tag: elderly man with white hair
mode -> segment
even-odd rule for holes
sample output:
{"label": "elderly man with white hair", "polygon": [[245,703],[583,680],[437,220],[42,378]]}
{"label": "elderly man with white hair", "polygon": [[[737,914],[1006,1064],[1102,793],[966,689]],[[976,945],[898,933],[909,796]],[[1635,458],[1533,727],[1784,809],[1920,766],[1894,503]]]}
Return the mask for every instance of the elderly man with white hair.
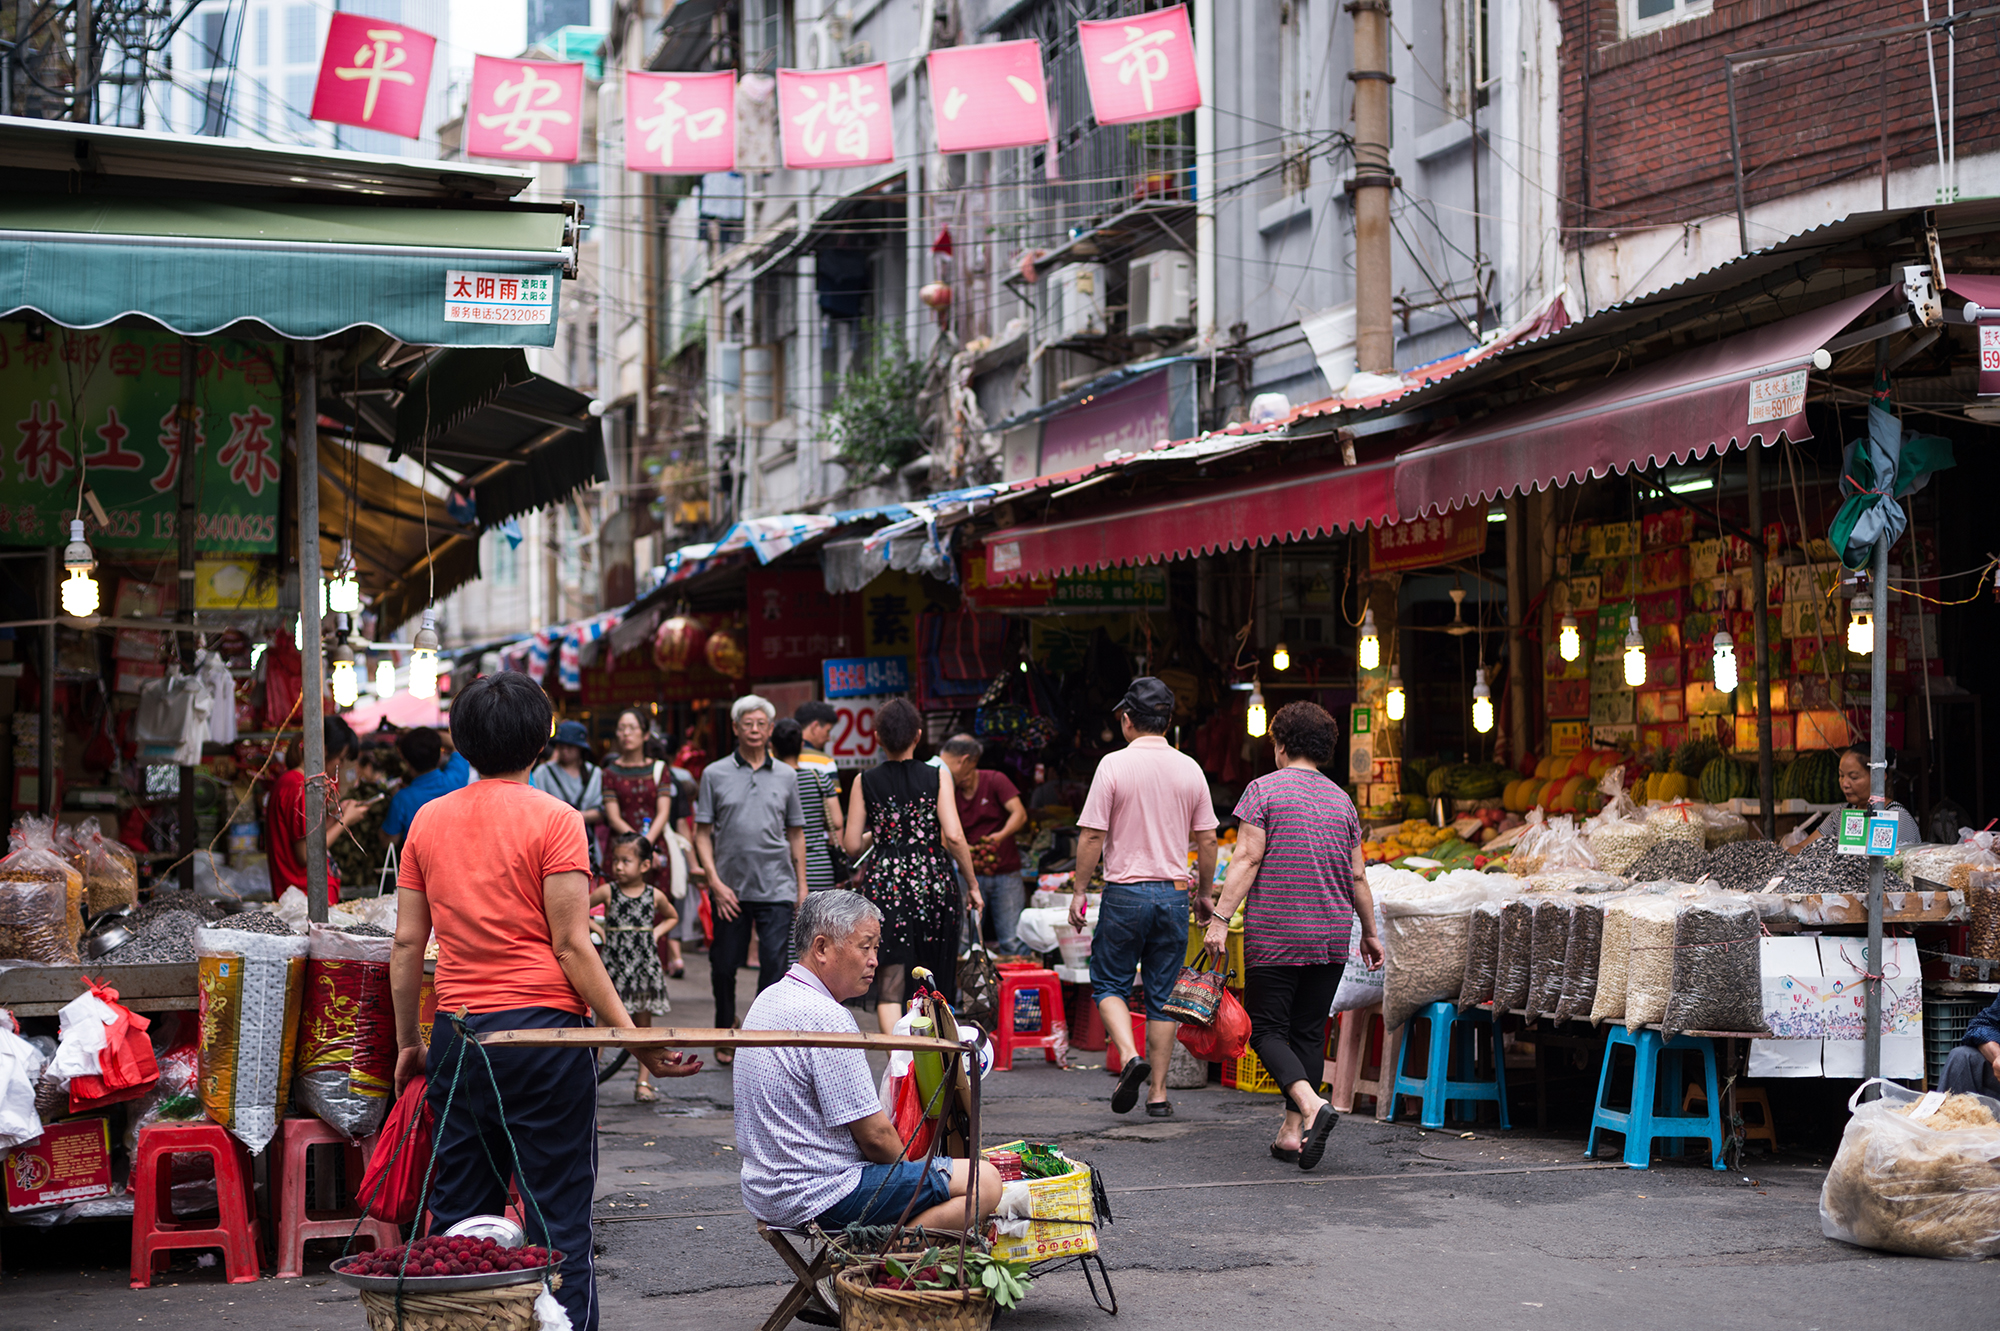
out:
{"label": "elderly man with white hair", "polygon": [[[795,910],[808,896],[803,812],[793,771],[768,751],[776,709],[768,700],[753,694],[737,698],[730,711],[737,745],[729,756],[704,767],[697,795],[694,832],[696,853],[705,873],[714,931],[710,957],[716,1026],[736,1025],[736,972],[746,962],[753,926],[758,940],[759,994],[777,983],[787,966]],[[725,1066],[733,1060],[729,1051],[717,1050],[717,1062]]]}
{"label": "elderly man with white hair", "polygon": [[[796,1229],[812,1222],[831,1232],[852,1224],[894,1224],[908,1208],[916,1225],[954,1232],[996,1211],[1003,1182],[992,1163],[977,1161],[979,1217],[967,1217],[972,1162],[939,1157],[929,1162],[902,1159],[902,1142],[882,1108],[867,1058],[861,1050],[786,1047],[744,1049],[734,1071],[734,1113],[744,1204],[752,1215],[769,1225]],[[852,891],[833,889],[814,893],[798,910],[798,959],[779,984],[759,994],[744,1020],[743,1029],[857,1033],[857,1022],[842,1002],[865,995],[873,980],[881,934],[881,913],[875,905]]]}

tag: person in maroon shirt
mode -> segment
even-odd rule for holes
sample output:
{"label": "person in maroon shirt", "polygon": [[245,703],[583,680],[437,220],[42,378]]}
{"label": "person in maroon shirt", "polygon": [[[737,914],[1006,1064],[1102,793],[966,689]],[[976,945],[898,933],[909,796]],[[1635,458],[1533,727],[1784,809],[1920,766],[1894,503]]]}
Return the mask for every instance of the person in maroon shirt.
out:
{"label": "person in maroon shirt", "polygon": [[[279,898],[288,887],[306,888],[306,846],[308,803],[301,757],[302,741],[295,737],[288,747],[289,769],[275,782],[265,810],[265,836],[273,899]],[[347,723],[337,715],[324,718],[326,780],[329,790],[337,794],[343,779],[345,762],[359,754],[359,741]],[[329,846],[365,817],[373,801],[341,800],[337,818],[326,822],[326,835]],[[329,853],[328,866],[328,901],[331,906],[339,902],[339,875]]]}
{"label": "person in maroon shirt", "polygon": [[945,741],[940,758],[954,779],[957,808],[978,875],[977,886],[988,906],[997,952],[1012,953],[1022,950],[1017,935],[1019,917],[1026,902],[1020,853],[1015,839],[1028,817],[1018,790],[1006,774],[977,767],[984,747],[974,736],[961,733]]}

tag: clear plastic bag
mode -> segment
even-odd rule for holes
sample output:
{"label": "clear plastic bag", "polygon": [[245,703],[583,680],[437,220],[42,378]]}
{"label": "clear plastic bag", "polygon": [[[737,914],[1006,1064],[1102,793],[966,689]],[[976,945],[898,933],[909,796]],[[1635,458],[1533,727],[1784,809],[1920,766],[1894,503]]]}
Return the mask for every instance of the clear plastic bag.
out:
{"label": "clear plastic bag", "polygon": [[1529,986],[1524,1007],[1530,1014],[1553,1014],[1561,998],[1568,944],[1577,901],[1567,896],[1533,898]]}
{"label": "clear plastic bag", "polygon": [[1755,903],[1745,894],[1715,892],[1682,902],[1675,920],[1670,969],[1670,994],[1661,1023],[1663,1039],[1684,1031],[1756,1032],[1764,1029],[1760,950],[1761,922]]}
{"label": "clear plastic bag", "polygon": [[1591,1018],[1598,986],[1600,953],[1605,930],[1606,909],[1615,898],[1601,895],[1577,899],[1573,909],[1563,965],[1561,997],[1554,1010],[1557,1021]]}
{"label": "clear plastic bag", "polygon": [[1979,870],[1968,874],[1967,900],[1970,919],[1968,949],[1972,957],[2000,959],[2000,872]]}
{"label": "clear plastic bag", "polygon": [[78,965],[85,889],[83,875],[57,850],[54,820],[30,815],[18,819],[10,833],[11,854],[0,860],[0,958],[63,965]]}
{"label": "clear plastic bag", "polygon": [[1396,1028],[1429,1003],[1457,999],[1463,980],[1468,950],[1470,912],[1490,895],[1480,888],[1452,884],[1440,895],[1389,895],[1381,904],[1386,961],[1384,983],[1384,1028]]}
{"label": "clear plastic bag", "polygon": [[[1329,1011],[1329,1015],[1358,1010],[1378,1005],[1383,1001],[1384,966],[1369,968],[1360,955],[1361,922],[1357,913],[1352,926],[1348,959]],[[1381,930],[1379,906],[1377,912],[1378,937]]]}
{"label": "clear plastic bag", "polygon": [[111,910],[137,905],[138,877],[135,855],[128,847],[103,835],[97,819],[89,817],[82,820],[71,835],[78,854],[72,862],[85,879],[85,910],[92,917]]}
{"label": "clear plastic bag", "polygon": [[1628,951],[1625,980],[1624,1022],[1628,1031],[1635,1032],[1641,1027],[1663,1021],[1671,992],[1676,921],[1680,902],[1663,896],[1638,896],[1630,900]]}
{"label": "clear plastic bag", "polygon": [[[1852,1114],[1822,1188],[1819,1211],[1825,1236],[1867,1248],[1937,1258],[1973,1260],[2000,1256],[2000,1102],[1979,1095],[1953,1095],[1935,1100],[1881,1079],[1863,1083],[1848,1103]],[[1864,1105],[1859,1099],[1872,1086],[1880,1086],[1882,1097]]]}
{"label": "clear plastic bag", "polygon": [[1588,1019],[1595,1025],[1621,1020],[1625,1014],[1628,970],[1631,953],[1632,911],[1636,898],[1622,897],[1607,903],[1603,916],[1596,981]]}
{"label": "clear plastic bag", "polygon": [[1701,811],[1703,806],[1687,800],[1677,800],[1659,805],[1647,814],[1646,821],[1655,831],[1659,840],[1684,840],[1706,849],[1707,824]]}
{"label": "clear plastic bag", "polygon": [[1472,910],[1468,923],[1467,959],[1457,1003],[1459,1010],[1464,1011],[1493,999],[1500,944],[1501,900],[1495,899],[1481,903]]}
{"label": "clear plastic bag", "polygon": [[1531,969],[1533,904],[1527,900],[1518,898],[1503,902],[1500,910],[1498,946],[1493,993],[1495,1011],[1516,1011],[1526,1005]]}

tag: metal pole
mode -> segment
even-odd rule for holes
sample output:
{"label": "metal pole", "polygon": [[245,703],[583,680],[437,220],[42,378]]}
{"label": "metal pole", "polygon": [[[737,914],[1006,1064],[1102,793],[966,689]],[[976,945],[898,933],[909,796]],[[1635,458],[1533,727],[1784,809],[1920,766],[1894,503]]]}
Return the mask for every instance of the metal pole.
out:
{"label": "metal pole", "polygon": [[75,22],[75,80],[74,85],[76,105],[72,108],[72,118],[85,123],[94,123],[93,30],[93,7],[90,0],[78,0]]}
{"label": "metal pole", "polygon": [[1736,97],[1733,79],[1735,62],[1725,54],[1725,76],[1736,208],[1739,233],[1739,248],[1741,253],[1748,253],[1747,222],[1741,148]]}
{"label": "metal pole", "polygon": [[[1875,609],[1875,633],[1870,672],[1870,814],[1886,806],[1887,635],[1889,615],[1888,541],[1878,537],[1873,552],[1871,586]],[[1864,988],[1864,1079],[1881,1075],[1881,980],[1883,972],[1883,886],[1886,858],[1870,854],[1867,861],[1868,874],[1867,903],[1868,944]],[[1887,339],[1877,342],[1878,366],[1886,357]]]}
{"label": "metal pole", "polygon": [[1508,653],[1509,744],[1508,752],[1511,765],[1518,767],[1527,752],[1529,724],[1529,687],[1527,675],[1523,617],[1527,598],[1524,580],[1522,550],[1526,526],[1522,518],[1523,499],[1516,494],[1505,499],[1505,566],[1507,583]]}
{"label": "metal pole", "polygon": [[1390,199],[1394,178],[1390,157],[1391,110],[1388,0],[1353,0],[1346,6],[1353,20],[1354,144],[1354,173],[1348,184],[1354,201],[1356,236],[1355,268],[1357,368],[1366,373],[1389,374],[1394,372],[1393,294]]}
{"label": "metal pole", "polygon": [[[177,570],[177,620],[191,624],[194,616],[195,552],[200,442],[196,427],[195,404],[198,350],[193,341],[181,339],[181,367],[176,431],[178,443],[176,533],[178,551]],[[195,766],[184,764],[179,767],[177,812],[179,865],[177,871],[181,890],[193,892],[195,885],[195,852],[199,841],[195,805]],[[191,634],[179,634],[178,643],[181,673],[191,676],[195,668],[195,640]]]}
{"label": "metal pole", "polygon": [[1766,581],[1766,559],[1761,508],[1761,447],[1754,439],[1746,450],[1748,501],[1747,511],[1751,552],[1754,656],[1759,758],[1759,802],[1762,837],[1775,841],[1775,787],[1771,721],[1770,684],[1771,677]]}
{"label": "metal pole", "polygon": [[37,809],[43,816],[53,817],[59,812],[54,792],[56,783],[54,694],[56,685],[57,644],[60,585],[62,570],[62,546],[52,546],[46,551],[45,604],[49,622],[43,627],[39,711],[40,738],[39,743]]}
{"label": "metal pole", "polygon": [[298,486],[298,563],[302,629],[300,647],[302,666],[302,766],[305,778],[305,872],[309,920],[322,923],[327,918],[328,900],[325,813],[324,675],[320,626],[323,614],[318,591],[321,572],[317,422],[316,343],[302,341],[297,348],[295,427]]}

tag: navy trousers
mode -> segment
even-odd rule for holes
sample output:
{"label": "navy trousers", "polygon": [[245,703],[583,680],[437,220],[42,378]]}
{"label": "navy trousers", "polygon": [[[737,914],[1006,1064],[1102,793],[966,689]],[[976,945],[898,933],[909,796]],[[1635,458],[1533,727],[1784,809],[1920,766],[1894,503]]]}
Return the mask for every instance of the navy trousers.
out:
{"label": "navy trousers", "polygon": [[[435,1159],[429,1204],[437,1232],[473,1215],[502,1215],[517,1154],[526,1241],[563,1252],[562,1285],[555,1296],[568,1312],[574,1331],[598,1331],[591,1216],[597,1169],[597,1087],[595,1063],[586,1049],[472,1047],[462,1040],[445,1013],[438,1013],[428,1057],[428,1101],[436,1118]],[[551,1008],[523,1008],[467,1016],[472,1033],[585,1026],[581,1016]],[[491,1060],[492,1077],[480,1052],[481,1048]]]}

